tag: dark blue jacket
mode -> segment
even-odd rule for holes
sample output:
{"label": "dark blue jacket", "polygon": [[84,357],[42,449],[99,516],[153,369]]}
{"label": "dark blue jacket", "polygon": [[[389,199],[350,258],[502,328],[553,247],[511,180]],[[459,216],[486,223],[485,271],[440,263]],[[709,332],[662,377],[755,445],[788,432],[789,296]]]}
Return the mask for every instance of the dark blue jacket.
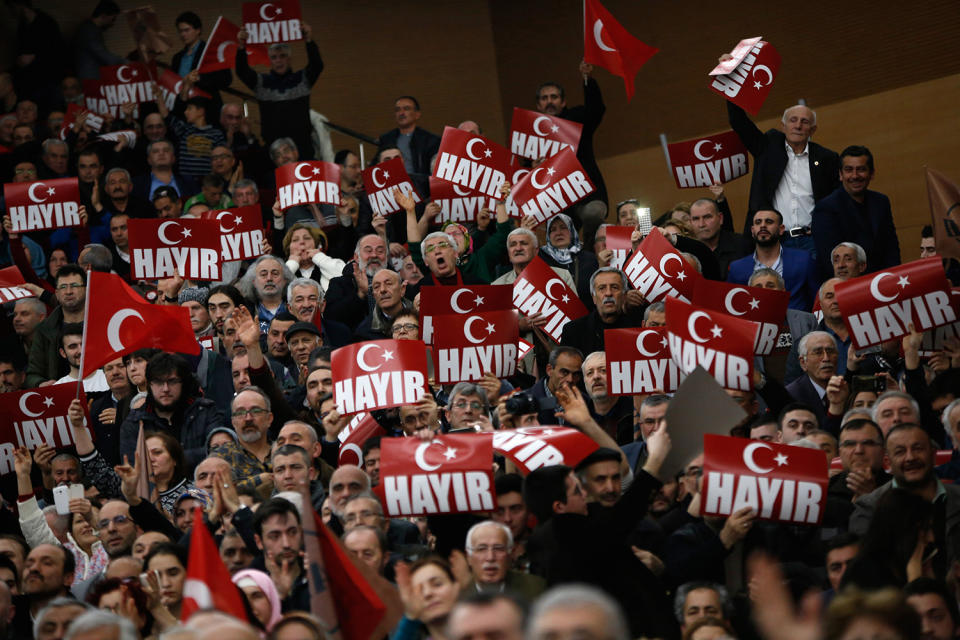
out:
{"label": "dark blue jacket", "polygon": [[889,198],[882,193],[866,190],[863,204],[856,202],[841,186],[816,204],[812,213],[812,228],[820,274],[825,279],[833,276],[831,252],[835,246],[844,241],[854,242],[863,248],[867,257],[866,274],[901,264],[900,249]]}
{"label": "dark blue jacket", "polygon": [[[816,274],[816,265],[813,259],[807,251],[785,247],[781,247],[782,273],[786,287],[791,296],[788,308],[804,311],[810,311],[818,294],[820,284]],[[727,281],[738,284],[747,284],[754,270],[754,254],[751,254],[730,263]]]}

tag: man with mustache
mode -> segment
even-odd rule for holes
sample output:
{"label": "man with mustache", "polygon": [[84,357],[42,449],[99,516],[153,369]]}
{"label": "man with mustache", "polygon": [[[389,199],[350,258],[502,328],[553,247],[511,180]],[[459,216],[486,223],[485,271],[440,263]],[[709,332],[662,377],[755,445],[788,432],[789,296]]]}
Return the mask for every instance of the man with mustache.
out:
{"label": "man with mustache", "polygon": [[633,441],[633,402],[629,396],[608,396],[606,362],[606,354],[602,352],[593,352],[584,359],[582,366],[583,380],[589,400],[587,404],[593,418],[620,446]]}
{"label": "man with mustache", "polygon": [[257,314],[260,325],[261,333],[266,334],[274,317],[278,314],[287,311],[284,296],[286,288],[293,279],[292,274],[283,263],[282,259],[269,255],[259,257],[248,270],[241,282],[239,288],[246,298],[257,302]]}
{"label": "man with mustache", "polygon": [[520,596],[531,602],[545,590],[547,584],[541,577],[510,569],[511,552],[514,544],[511,532],[506,525],[487,519],[471,527],[467,533],[465,546],[472,579],[465,587],[465,594],[506,591]]}
{"label": "man with mustache", "polygon": [[837,370],[838,354],[837,346],[832,336],[824,331],[812,331],[801,338],[798,345],[798,353],[800,365],[805,374],[787,386],[786,390],[795,401],[807,404],[816,416],[819,425],[827,424],[826,390],[831,377],[835,375]]}
{"label": "man with mustache", "polygon": [[587,315],[567,323],[562,331],[560,345],[577,348],[582,353],[592,353],[596,351],[604,351],[604,333],[606,329],[637,327],[642,325],[642,318],[635,318],[625,312],[624,304],[627,288],[627,277],[622,271],[614,267],[604,267],[597,270],[590,279],[590,289],[596,308]]}
{"label": "man with mustache", "polygon": [[129,172],[121,167],[114,167],[107,172],[104,179],[104,193],[106,197],[97,213],[104,217],[123,212],[132,218],[147,218],[155,216],[154,209],[150,203],[132,194],[133,190],[133,184]]}
{"label": "man with mustache", "polygon": [[357,328],[367,315],[371,314],[375,308],[372,286],[373,276],[381,269],[387,267],[388,251],[386,240],[375,234],[369,234],[360,238],[356,246],[352,261],[347,264],[342,275],[330,280],[325,296],[328,301],[324,316],[345,324],[353,330]]}

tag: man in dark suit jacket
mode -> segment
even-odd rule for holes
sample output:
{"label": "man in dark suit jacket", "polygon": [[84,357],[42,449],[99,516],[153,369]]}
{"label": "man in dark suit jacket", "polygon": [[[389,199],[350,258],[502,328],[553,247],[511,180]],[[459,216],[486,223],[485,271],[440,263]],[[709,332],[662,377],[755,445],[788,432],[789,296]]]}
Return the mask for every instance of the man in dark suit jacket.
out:
{"label": "man in dark suit jacket", "polygon": [[[809,238],[810,216],[814,203],[830,194],[838,185],[839,158],[836,152],[809,141],[816,129],[816,113],[801,104],[786,109],[782,120],[782,130],[772,129],[762,133],[741,108],[728,101],[727,106],[730,124],[754,158],[755,164],[752,176],[747,218],[744,227],[744,235],[748,235],[753,213],[763,209],[776,209],[784,214],[788,240],[784,243],[795,247],[812,249],[813,245]],[[790,201],[794,199],[798,200],[796,212]]]}
{"label": "man in dark suit jacket", "polygon": [[847,241],[857,243],[867,255],[866,274],[901,264],[900,250],[889,198],[883,194],[867,189],[874,174],[874,163],[872,153],[864,146],[855,145],[845,148],[841,155],[840,179],[842,186],[817,203],[813,211],[813,233],[817,254],[817,260],[822,277],[832,277],[831,251],[841,242]]}
{"label": "man in dark suit jacket", "polygon": [[421,116],[419,102],[412,96],[400,96],[395,103],[395,117],[398,127],[380,136],[379,141],[379,150],[397,147],[401,152],[407,172],[413,177],[416,175],[430,175],[430,161],[438,151],[440,144],[440,137],[417,126],[419,120]]}
{"label": "man in dark suit jacket", "polygon": [[642,317],[634,317],[626,313],[624,307],[626,298],[627,282],[625,274],[615,267],[602,267],[595,272],[591,279],[590,287],[596,308],[585,316],[568,322],[562,330],[560,344],[578,349],[583,354],[589,354],[598,351],[604,351],[604,333],[606,329],[638,327],[642,325]]}
{"label": "man in dark suit jacket", "polygon": [[[207,43],[200,38],[202,27],[202,23],[198,15],[190,10],[177,16],[175,23],[179,35],[184,44],[184,48],[172,57],[171,67],[174,72],[183,77],[197,68]],[[220,94],[220,90],[230,87],[232,80],[232,73],[229,68],[214,72],[201,74],[194,85],[197,89],[210,94],[211,98],[206,107],[206,122],[211,123],[218,123],[220,119],[220,112],[223,103]]]}
{"label": "man in dark suit jacket", "polygon": [[812,331],[801,339],[798,347],[799,361],[804,374],[785,388],[794,400],[809,405],[816,415],[821,429],[827,424],[827,407],[825,403],[826,389],[830,379],[836,372],[838,353],[836,344],[831,334],[821,331]]}

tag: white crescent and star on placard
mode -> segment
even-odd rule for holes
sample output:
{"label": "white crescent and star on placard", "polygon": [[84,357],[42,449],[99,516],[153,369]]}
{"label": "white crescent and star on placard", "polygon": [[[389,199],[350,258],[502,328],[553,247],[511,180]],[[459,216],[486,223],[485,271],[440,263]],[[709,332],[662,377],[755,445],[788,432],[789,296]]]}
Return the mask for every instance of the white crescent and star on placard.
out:
{"label": "white crescent and star on placard", "polygon": [[757,71],[763,71],[767,76],[766,82],[754,81],[754,88],[759,89],[765,86],[768,86],[772,83],[773,77],[771,70],[765,65],[756,65],[751,72],[751,77],[757,78]]}
{"label": "white crescent and star on placard", "polygon": [[[272,3],[266,3],[261,6],[259,13],[261,18],[265,21],[271,21],[273,20],[282,13],[282,8],[276,6]],[[272,16],[268,17],[265,12],[269,7],[273,7],[275,10]]]}
{"label": "white crescent and star on placard", "polygon": [[228,46],[232,45],[236,45],[236,41],[224,41],[219,44],[217,48],[217,62],[225,62],[226,60],[225,51]]}
{"label": "white crescent and star on placard", "polygon": [[472,309],[466,309],[460,306],[459,298],[464,292],[471,293],[470,289],[464,288],[460,288],[451,295],[451,307],[457,314],[467,314],[483,304],[484,298],[478,295],[474,298],[474,303],[476,306]]}
{"label": "white crescent and star on placard", "polygon": [[[365,344],[357,351],[356,358],[357,365],[364,371],[369,372],[376,371],[381,366],[388,361],[393,359],[394,356],[392,351],[385,349],[379,345],[375,344]],[[382,350],[382,359],[380,363],[376,365],[370,365],[365,358],[366,352],[374,348],[378,348]]]}
{"label": "white crescent and star on placard", "polygon": [[[117,70],[116,74],[118,81],[125,83],[130,82],[130,77],[124,77],[124,72],[129,69],[129,65],[121,65]],[[136,75],[135,71],[130,75]]]}
{"label": "white crescent and star on placard", "polygon": [[[776,467],[763,467],[758,464],[754,458],[755,453],[758,449],[773,450],[771,446],[761,441],[757,441],[746,446],[743,451],[743,461],[746,467],[754,473],[761,474],[765,474],[773,471]],[[773,458],[776,463],[777,467],[784,466],[788,463],[788,456],[780,452]]]}
{"label": "white crescent and star on placard", "polygon": [[[541,136],[547,136],[551,133],[556,133],[559,131],[559,127],[547,116],[541,115],[535,119],[532,125],[534,132]],[[551,123],[549,132],[541,131],[540,124],[544,122]]]}
{"label": "white crescent and star on placard", "polygon": [[654,352],[649,351],[645,346],[645,342],[649,334],[660,335],[658,331],[648,329],[639,333],[636,340],[636,347],[638,352],[645,357],[653,357],[658,355],[661,353],[662,349],[668,343],[665,336],[659,341],[660,347]]}
{"label": "white crescent and star on placard", "polygon": [[451,183],[454,191],[457,195],[463,197],[467,197],[471,195],[471,191],[467,188],[461,188],[459,185]]}
{"label": "white crescent and star on placard", "polygon": [[485,327],[488,335],[478,338],[472,333],[472,324],[478,320],[484,323],[484,320],[481,316],[475,315],[470,317],[465,321],[463,330],[465,338],[470,342],[474,344],[480,344],[488,337],[495,332],[495,326],[491,323],[488,322]]}
{"label": "white crescent and star on placard", "polygon": [[[229,233],[234,231],[238,225],[242,222],[242,218],[233,214],[233,213],[227,210],[225,210],[218,213],[216,217],[217,220],[220,224],[220,231],[223,233]],[[225,226],[223,218],[226,215],[234,215],[234,226],[229,228]]]}
{"label": "white crescent and star on placard", "polygon": [[[27,403],[28,398],[35,396],[41,397],[41,394],[35,391],[30,391],[20,396],[19,405],[20,410],[24,415],[32,418],[41,416],[44,412],[44,409],[38,412],[32,411],[28,408]],[[53,398],[48,396],[43,399],[42,403],[46,408],[50,408],[54,403]]]}
{"label": "white crescent and star on placard", "polygon": [[[45,187],[46,185],[42,182],[36,182],[31,185],[27,190],[28,197],[35,203],[42,203],[46,201],[46,197],[39,199],[36,195],[35,191],[37,187]],[[47,189],[48,195],[52,195],[54,191],[53,189]]]}
{"label": "white crescent and star on placard", "polygon": [[[561,279],[557,278],[552,278],[546,283],[545,289],[547,296],[552,300],[559,300],[552,292],[552,288],[554,284],[558,284],[562,287],[566,287],[564,283]],[[565,292],[560,299],[565,303],[569,302],[569,297]]]}
{"label": "white crescent and star on placard", "polygon": [[[386,181],[389,177],[389,172],[385,171],[380,167],[374,167],[371,173],[371,177],[374,183],[377,188],[382,188],[386,185]],[[383,182],[378,181],[377,176],[378,171],[382,172],[383,178]]]}
{"label": "white crescent and star on placard", "polygon": [[[880,292],[879,286],[882,280],[887,277],[897,277],[891,272],[882,272],[874,276],[871,280],[869,289],[872,296],[879,302],[889,302],[894,300],[898,297],[899,292],[892,295],[886,295]],[[907,276],[900,276],[897,281],[897,285],[901,290],[910,284],[909,280]]]}
{"label": "white crescent and star on placard", "polygon": [[[160,241],[167,245],[176,245],[184,239],[191,236],[192,232],[188,229],[181,227],[179,223],[169,220],[164,222],[158,227],[157,234]],[[167,229],[172,226],[179,227],[182,238],[175,240],[170,240],[167,234]]]}
{"label": "white crescent and star on placard", "polygon": [[[744,315],[748,311],[738,311],[734,305],[734,299],[737,293],[743,293],[750,295],[747,289],[740,287],[732,289],[726,294],[724,302],[726,309],[732,314],[738,316]],[[754,310],[758,308],[759,302],[756,298],[751,297],[749,304],[750,310]]]}
{"label": "white crescent and star on placard", "polygon": [[[302,162],[295,167],[294,172],[294,176],[299,180],[303,181],[310,180],[312,176],[310,175],[304,177],[302,174],[302,169],[305,167],[310,167],[310,163],[306,162]],[[311,171],[312,175],[316,175],[320,173],[319,168],[313,167]]]}
{"label": "white crescent and star on placard", "polygon": [[722,337],[722,329],[716,324],[710,329],[711,337],[704,338],[696,329],[696,321],[702,317],[707,319],[713,323],[711,316],[705,312],[697,310],[691,313],[688,319],[687,329],[689,334],[693,340],[699,343],[704,343],[708,341],[712,338],[717,338]]}
{"label": "white crescent and star on placard", "polygon": [[446,446],[443,456],[447,462],[456,459],[458,449],[444,445],[440,440],[433,440],[431,441],[422,443],[417,447],[414,458],[418,467],[425,471],[434,471],[442,466],[442,463],[430,464],[425,460],[425,453],[430,446],[437,444],[442,447]]}
{"label": "white crescent and star on placard", "polygon": [[686,276],[685,272],[683,270],[679,270],[675,275],[670,275],[666,269],[666,265],[669,261],[674,260],[683,265],[683,260],[678,254],[668,253],[662,256],[659,265],[659,270],[664,276],[680,280],[681,282],[685,280]]}
{"label": "white crescent and star on placard", "polygon": [[[542,183],[537,180],[537,176],[538,172],[543,171],[545,167],[538,167],[531,172],[530,179],[531,184],[538,190],[542,190],[548,187],[551,182],[549,178],[546,182]],[[556,171],[552,166],[546,169],[548,176],[552,177]]]}
{"label": "white crescent and star on placard", "polygon": [[[474,154],[473,147],[476,143],[484,144],[483,138],[475,137],[466,144],[465,150],[467,154],[471,159],[479,161],[483,159]],[[484,158],[490,158],[492,155],[492,151],[484,146],[483,154]]]}

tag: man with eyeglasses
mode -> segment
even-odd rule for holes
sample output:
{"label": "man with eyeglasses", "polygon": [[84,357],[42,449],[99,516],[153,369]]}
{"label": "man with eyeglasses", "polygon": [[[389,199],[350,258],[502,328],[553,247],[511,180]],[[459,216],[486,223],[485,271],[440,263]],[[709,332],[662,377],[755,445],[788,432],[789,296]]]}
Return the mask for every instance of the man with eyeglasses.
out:
{"label": "man with eyeglasses", "polygon": [[211,450],[210,455],[221,457],[229,462],[238,480],[236,484],[238,490],[252,489],[256,488],[261,495],[268,496],[274,485],[274,476],[271,471],[271,443],[268,437],[268,432],[273,420],[270,399],[259,387],[249,386],[238,392],[231,403],[231,418],[233,430],[237,433],[239,444],[230,441]]}
{"label": "man with eyeglasses", "polygon": [[26,383],[27,387],[47,386],[69,372],[69,365],[59,356],[59,338],[62,325],[69,323],[83,323],[86,288],[86,272],[80,267],[74,264],[61,266],[54,281],[56,299],[59,304],[35,329],[33,341],[30,348]]}
{"label": "man with eyeglasses", "polygon": [[839,455],[844,469],[830,478],[828,489],[828,500],[824,518],[824,526],[838,526],[845,529],[854,508],[853,502],[889,481],[891,477],[883,468],[883,436],[878,426],[871,420],[861,418],[848,421],[841,428],[839,436]]}
{"label": "man with eyeglasses", "polygon": [[384,548],[384,552],[397,551],[406,545],[417,545],[420,541],[420,535],[419,530],[413,522],[399,518],[389,518],[385,516],[382,505],[373,493],[369,491],[363,491],[348,497],[343,507],[343,514],[340,519],[342,523],[344,531],[348,532],[356,528],[366,526],[373,527],[383,532],[386,544]]}
{"label": "man with eyeglasses", "polygon": [[[583,354],[578,350],[572,347],[563,346],[555,348],[551,353],[546,368],[546,377],[541,378],[530,390],[530,395],[537,399],[553,399],[560,386],[565,383],[578,386],[582,379],[581,367],[583,363]],[[538,422],[543,425],[558,424],[565,424],[563,417],[556,417],[556,408],[547,408],[540,411],[538,415]]]}
{"label": "man with eyeglasses", "polygon": [[489,404],[485,389],[479,385],[469,382],[462,382],[455,385],[450,393],[448,404],[443,411],[450,430],[457,430],[472,429],[477,425],[492,429],[489,417]]}
{"label": "man with eyeglasses", "polygon": [[473,580],[464,587],[464,595],[476,592],[510,592],[530,602],[536,599],[546,588],[546,583],[541,577],[524,573],[510,569],[513,541],[511,532],[507,526],[492,520],[486,520],[471,527],[467,533],[465,547]]}
{"label": "man with eyeglasses", "polygon": [[131,555],[134,543],[140,533],[136,524],[131,517],[129,504],[121,500],[110,500],[101,508],[97,528],[100,539],[108,556],[112,560],[122,556]]}
{"label": "man with eyeglasses", "polygon": [[800,338],[797,351],[801,368],[805,374],[786,386],[786,390],[795,401],[807,404],[816,416],[819,425],[828,425],[827,409],[828,403],[826,393],[831,377],[837,373],[838,351],[834,338],[830,334],[823,331],[813,331]]}

